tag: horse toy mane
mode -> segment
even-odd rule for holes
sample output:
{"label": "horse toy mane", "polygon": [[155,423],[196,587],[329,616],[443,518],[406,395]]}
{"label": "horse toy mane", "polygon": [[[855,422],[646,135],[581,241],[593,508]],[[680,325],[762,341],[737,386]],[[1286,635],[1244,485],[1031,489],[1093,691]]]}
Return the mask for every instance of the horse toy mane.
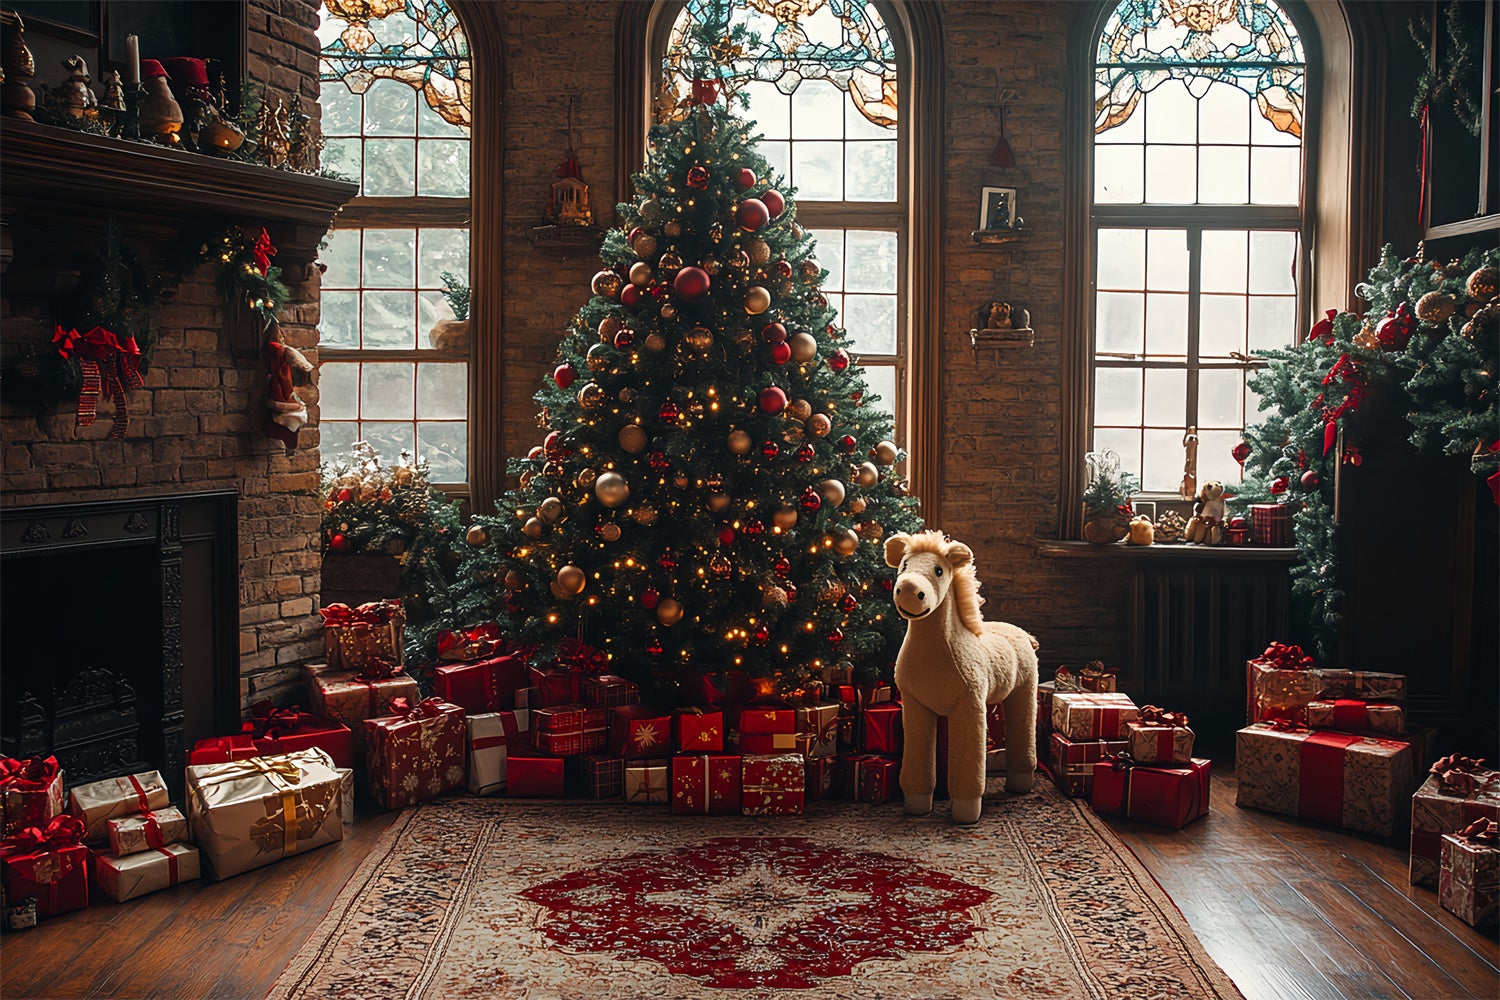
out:
{"label": "horse toy mane", "polygon": [[955,566],[949,596],[953,599],[961,621],[965,628],[976,635],[982,635],[984,622],[981,610],[984,599],[979,593],[980,586],[970,550],[961,543],[952,542],[942,533],[933,529],[911,535],[906,550],[907,555],[929,552],[949,559],[955,545],[961,546],[964,554],[962,565]]}

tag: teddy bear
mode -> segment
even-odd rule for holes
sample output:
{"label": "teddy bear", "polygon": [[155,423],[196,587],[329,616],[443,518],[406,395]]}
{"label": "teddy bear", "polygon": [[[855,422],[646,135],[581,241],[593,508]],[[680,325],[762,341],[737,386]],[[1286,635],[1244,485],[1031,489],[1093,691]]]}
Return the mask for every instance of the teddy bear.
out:
{"label": "teddy bear", "polygon": [[1127,540],[1127,544],[1144,546],[1153,544],[1155,532],[1154,525],[1150,518],[1144,515],[1139,515],[1129,520],[1129,534]]}
{"label": "teddy bear", "polygon": [[1225,488],[1223,483],[1218,481],[1206,481],[1200,488],[1194,503],[1194,512],[1183,532],[1184,542],[1217,545],[1221,540],[1226,507],[1224,499]]}

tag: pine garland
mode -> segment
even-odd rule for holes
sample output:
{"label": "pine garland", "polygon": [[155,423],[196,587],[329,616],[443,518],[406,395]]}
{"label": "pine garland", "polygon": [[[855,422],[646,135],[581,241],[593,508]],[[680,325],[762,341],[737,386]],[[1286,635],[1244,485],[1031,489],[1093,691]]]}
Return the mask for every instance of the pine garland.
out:
{"label": "pine garland", "polygon": [[1447,40],[1441,61],[1435,64],[1431,52],[1432,26],[1425,17],[1408,23],[1408,30],[1420,50],[1424,66],[1416,87],[1410,115],[1420,121],[1424,110],[1434,101],[1451,100],[1453,114],[1476,139],[1481,135],[1483,122],[1481,101],[1472,84],[1479,78],[1479,68],[1474,64],[1479,42],[1471,25],[1464,20],[1462,0],[1451,0],[1444,11],[1443,20]]}

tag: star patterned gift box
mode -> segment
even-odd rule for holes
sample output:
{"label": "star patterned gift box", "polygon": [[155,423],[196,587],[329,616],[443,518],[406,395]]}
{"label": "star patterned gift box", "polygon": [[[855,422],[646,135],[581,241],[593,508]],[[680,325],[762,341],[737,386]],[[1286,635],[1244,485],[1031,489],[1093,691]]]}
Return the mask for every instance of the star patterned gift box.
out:
{"label": "star patterned gift box", "polygon": [[796,753],[780,754],[748,754],[742,757],[742,813],[747,816],[764,815],[799,815],[803,812],[805,797],[804,757]]}
{"label": "star patterned gift box", "polygon": [[124,856],[187,840],[189,830],[186,817],[177,807],[168,806],[158,810],[107,820],[107,827],[111,853],[119,856]]}
{"label": "star patterned gift box", "polygon": [[86,828],[85,841],[92,844],[102,844],[108,839],[107,821],[112,818],[150,811],[167,806],[169,802],[169,795],[161,775],[156,770],[137,774],[105,779],[73,788],[70,793],[69,813],[83,820]]}
{"label": "star patterned gift box", "polygon": [[83,820],[71,815],[53,816],[43,827],[27,827],[0,845],[0,883],[3,887],[5,899],[15,901],[36,900],[36,916],[44,918],[88,907],[89,902],[88,849],[81,844],[84,828]]}
{"label": "star patterned gift box", "polygon": [[830,758],[836,755],[839,743],[840,703],[831,701],[801,706],[796,709],[797,748],[806,759]]}
{"label": "star patterned gift box", "polygon": [[1401,705],[1385,702],[1374,702],[1362,699],[1315,699],[1306,706],[1303,721],[1309,728],[1397,736],[1405,732],[1405,711]]}
{"label": "star patterned gift box", "polygon": [[461,786],[465,783],[466,735],[465,710],[433,696],[413,706],[401,698],[391,702],[392,715],[366,720],[367,764],[372,794],[377,804],[386,809],[401,808]]}
{"label": "star patterned gift box", "polygon": [[1057,787],[1070,797],[1087,799],[1091,796],[1094,777],[1093,764],[1107,756],[1128,750],[1128,741],[1124,739],[1075,741],[1055,731],[1051,737],[1048,761],[1048,768]]}
{"label": "star patterned gift box", "polygon": [[189,844],[176,842],[130,855],[104,854],[94,858],[95,877],[101,891],[113,901],[122,902],[200,878],[200,852]]}
{"label": "star patterned gift box", "polygon": [[1378,836],[1390,836],[1408,818],[1407,804],[1416,786],[1413,774],[1413,750],[1410,742],[1311,730],[1283,722],[1253,724],[1239,731],[1236,740],[1237,805],[1288,814]]}
{"label": "star patterned gift box", "polygon": [[683,753],[722,753],[724,749],[725,722],[723,710],[710,706],[695,706],[678,710],[673,716],[673,734],[676,747]]}
{"label": "star patterned gift box", "polygon": [[621,757],[605,754],[592,754],[584,757],[585,780],[590,797],[598,799],[616,798],[623,794],[624,784],[624,761]]}
{"label": "star patterned gift box", "polygon": [[222,879],[343,839],[341,799],[343,780],[330,757],[320,749],[312,748],[277,757],[259,757],[237,762],[186,767],[186,797],[191,834],[215,876]]}
{"label": "star patterned gift box", "polygon": [[670,765],[668,759],[625,760],[623,788],[625,802],[633,804],[667,804],[670,794],[669,775]]}
{"label": "star patterned gift box", "polygon": [[670,738],[671,718],[669,714],[638,705],[611,708],[608,751],[629,760],[659,757],[670,751]]}
{"label": "star patterned gift box", "polygon": [[1138,718],[1138,710],[1129,696],[1121,693],[1060,692],[1051,696],[1052,712],[1051,727],[1055,734],[1060,734],[1075,742],[1093,740],[1116,740],[1125,738],[1128,724]]}
{"label": "star patterned gift box", "polygon": [[400,599],[390,599],[362,604],[356,607],[335,603],[321,609],[327,662],[331,670],[386,674],[398,672],[403,661],[405,615]]}
{"label": "star patterned gift box", "polygon": [[1173,829],[1179,829],[1195,819],[1207,814],[1209,807],[1211,761],[1204,759],[1192,759],[1179,765],[1150,766],[1139,764],[1126,755],[1118,755],[1095,763],[1091,801],[1095,813],[1116,815]]}
{"label": "star patterned gift box", "polygon": [[1482,766],[1481,762],[1457,755],[1439,759],[1412,798],[1409,879],[1412,884],[1436,885],[1439,877],[1441,838],[1478,820],[1500,820],[1500,772]]}
{"label": "star patterned gift box", "polygon": [[565,758],[547,756],[531,751],[518,751],[508,753],[506,796],[511,797],[529,797],[558,798],[564,796],[565,784]]}
{"label": "star patterned gift box", "polygon": [[488,795],[506,787],[508,756],[528,743],[529,712],[525,710],[509,710],[501,712],[466,715],[467,785],[470,791],[479,795]]}
{"label": "star patterned gift box", "polygon": [[435,693],[445,701],[462,707],[469,712],[480,713],[514,709],[516,689],[527,686],[528,669],[524,661],[517,655],[500,655],[465,663],[442,663],[429,668]]}
{"label": "star patterned gift box", "polygon": [[391,701],[400,697],[415,703],[420,697],[416,680],[409,675],[399,674],[392,677],[367,679],[351,672],[330,672],[312,675],[309,684],[309,703],[313,714],[344,724],[351,730],[351,748],[357,760],[364,752],[364,720],[385,714]]}
{"label": "star patterned gift box", "polygon": [[1494,821],[1479,820],[1464,830],[1442,836],[1440,860],[1439,899],[1443,908],[1474,927],[1493,926],[1497,921],[1497,902],[1500,898],[1500,841]]}
{"label": "star patterned gift box", "polygon": [[23,828],[45,826],[53,817],[63,813],[63,774],[54,756],[23,759],[0,757],[0,808],[3,812],[3,822],[0,826],[0,835],[11,836]]}
{"label": "star patterned gift box", "polygon": [[673,813],[683,814],[735,815],[740,813],[742,802],[741,790],[742,768],[740,755],[718,753],[714,754],[677,754],[672,758],[671,771],[672,784],[671,807]]}

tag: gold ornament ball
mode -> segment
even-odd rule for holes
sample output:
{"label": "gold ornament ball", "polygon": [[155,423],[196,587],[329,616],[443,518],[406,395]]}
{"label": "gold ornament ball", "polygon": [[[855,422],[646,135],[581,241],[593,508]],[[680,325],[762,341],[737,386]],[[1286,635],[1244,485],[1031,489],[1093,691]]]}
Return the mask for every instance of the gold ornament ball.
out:
{"label": "gold ornament ball", "polygon": [[465,535],[465,539],[467,543],[473,546],[483,546],[489,543],[489,532],[481,525],[476,524],[469,527]]}
{"label": "gold ornament ball", "polygon": [[1466,293],[1471,299],[1484,303],[1495,297],[1500,290],[1500,267],[1486,266],[1477,269],[1468,276],[1465,287]]}
{"label": "gold ornament ball", "polygon": [[866,502],[863,498],[855,497],[849,501],[848,508],[851,513],[855,514],[859,514],[864,512],[866,508]]}
{"label": "gold ornament ball", "polygon": [[591,486],[595,480],[596,476],[595,470],[586,466],[578,472],[575,478],[575,484],[580,488],[587,488]]}
{"label": "gold ornament ball", "polygon": [[709,496],[707,503],[707,507],[714,512],[722,512],[730,505],[731,499],[727,494],[721,493],[714,493]]}
{"label": "gold ornament ball", "polygon": [[607,298],[615,298],[618,294],[623,283],[619,275],[611,270],[602,270],[594,275],[591,284],[592,291],[597,295]]}
{"label": "gold ornament ball", "polygon": [[618,401],[624,404],[630,404],[635,397],[635,390],[627,386],[621,389],[617,394]]}
{"label": "gold ornament ball", "polygon": [[801,269],[802,275],[809,280],[816,280],[822,272],[821,264],[815,258],[807,258],[802,262]]}
{"label": "gold ornament ball", "polygon": [[619,318],[612,316],[608,316],[601,320],[598,327],[598,331],[601,341],[605,341],[612,342],[614,337],[623,327],[623,323]]}
{"label": "gold ornament ball", "polygon": [[787,404],[786,411],[789,418],[798,421],[805,421],[809,419],[812,414],[812,408],[810,403],[804,399],[796,399]]}
{"label": "gold ornament ball", "polygon": [[585,409],[597,409],[603,406],[606,401],[607,395],[604,389],[595,383],[590,382],[581,387],[577,395],[577,399],[581,407]]}
{"label": "gold ornament ball", "polygon": [[872,520],[861,523],[857,529],[862,538],[872,541],[878,541],[883,537],[884,529],[878,522]]}
{"label": "gold ornament ball", "polygon": [[683,266],[683,262],[680,256],[675,253],[669,252],[662,255],[658,263],[659,268],[664,272],[670,273],[679,270]]}
{"label": "gold ornament ball", "polygon": [[575,596],[568,593],[561,583],[554,579],[550,586],[550,590],[554,598],[561,600],[568,600]]}
{"label": "gold ornament ball", "polygon": [[556,478],[564,475],[565,469],[561,462],[553,461],[549,461],[543,466],[542,473],[543,477]]}
{"label": "gold ornament ball", "polygon": [[1450,296],[1438,291],[1433,291],[1425,294],[1418,301],[1415,308],[1416,317],[1424,323],[1435,325],[1443,323],[1453,316],[1456,310],[1456,304]]}
{"label": "gold ornament ball", "polygon": [[855,554],[858,550],[860,542],[859,536],[853,531],[845,528],[843,531],[835,534],[834,543],[834,550],[842,555],[847,556]]}
{"label": "gold ornament ball", "polygon": [[830,478],[822,481],[819,485],[819,490],[827,503],[834,507],[838,507],[845,501],[846,491],[844,484],[839,480]]}
{"label": "gold ornament ball", "polygon": [[658,243],[655,237],[644,233],[636,237],[632,247],[637,256],[643,258],[655,255]]}
{"label": "gold ornament ball", "polygon": [[690,481],[686,473],[678,472],[674,475],[673,482],[674,487],[680,490],[686,489]]}
{"label": "gold ornament ball", "polygon": [[815,339],[805,332],[800,332],[793,335],[788,341],[793,359],[800,363],[805,363],[813,360],[817,354],[817,344]]}
{"label": "gold ornament ball", "polygon": [[757,238],[751,240],[748,245],[748,252],[750,261],[757,265],[767,264],[771,258],[771,251],[766,241]]}
{"label": "gold ornament ball", "polygon": [[600,535],[603,540],[607,542],[613,542],[618,540],[621,536],[621,529],[619,525],[611,522],[600,525]]}
{"label": "gold ornament ball", "polygon": [[599,476],[594,485],[595,494],[604,505],[612,508],[618,506],[628,498],[630,490],[629,484],[623,476],[615,472],[606,472]]}
{"label": "gold ornament ball", "polygon": [[711,276],[715,276],[721,273],[723,265],[716,257],[711,255],[702,259],[701,264],[702,269]]}
{"label": "gold ornament ball", "polygon": [[831,431],[831,420],[825,413],[814,413],[806,420],[806,430],[815,437],[823,437]]}
{"label": "gold ornament ball", "polygon": [[528,538],[537,539],[541,537],[544,529],[544,523],[538,517],[532,517],[527,519],[523,526],[523,532]]}
{"label": "gold ornament ball", "polygon": [[880,475],[879,470],[872,462],[864,462],[858,468],[855,479],[859,486],[869,488],[875,486],[879,481]]}
{"label": "gold ornament ball", "polygon": [[662,206],[659,200],[653,197],[647,199],[641,203],[639,211],[643,220],[648,221],[654,221],[660,218],[662,213]]}
{"label": "gold ornament ball", "polygon": [[644,429],[634,424],[626,424],[619,432],[618,437],[619,445],[629,454],[639,454],[645,450],[649,442],[648,436]]}
{"label": "gold ornament ball", "polygon": [[676,600],[672,598],[663,598],[657,606],[656,616],[660,624],[670,627],[676,624],[682,619],[684,612],[683,606]]}
{"label": "gold ornament ball", "polygon": [[610,366],[610,347],[602,343],[591,346],[586,353],[586,365],[591,372],[601,372]]}
{"label": "gold ornament ball", "polygon": [[665,348],[665,341],[658,333],[652,332],[646,336],[643,342],[643,346],[649,351],[654,353],[659,352]]}
{"label": "gold ornament ball", "polygon": [[644,287],[649,283],[653,272],[651,266],[644,261],[637,261],[630,268],[628,274],[630,282],[637,286]]}
{"label": "gold ornament ball", "polygon": [[656,523],[659,514],[651,504],[643,504],[635,510],[633,516],[637,523],[644,526],[650,526]]}
{"label": "gold ornament ball", "polygon": [[894,464],[897,460],[898,454],[897,446],[893,442],[887,441],[880,441],[875,447],[876,456],[877,460],[883,464],[888,465]]}
{"label": "gold ornament ball", "polygon": [[771,304],[771,296],[769,291],[761,286],[752,286],[746,290],[744,297],[744,308],[748,315],[759,315],[767,311]]}
{"label": "gold ornament ball", "polygon": [[798,512],[795,507],[788,505],[777,509],[773,515],[773,525],[783,530],[789,530],[797,524],[798,518]]}
{"label": "gold ornament ball", "polygon": [[733,454],[742,456],[748,454],[752,446],[753,442],[749,434],[742,430],[735,430],[728,435],[727,446]]}
{"label": "gold ornament ball", "polygon": [[712,331],[701,325],[694,325],[684,336],[684,342],[690,349],[699,353],[707,353],[713,343]]}
{"label": "gold ornament ball", "polygon": [[555,496],[549,496],[542,501],[538,508],[538,513],[541,518],[548,523],[555,523],[562,517],[565,509],[563,501]]}
{"label": "gold ornament ball", "polygon": [[586,578],[583,570],[574,565],[568,564],[559,569],[557,575],[557,582],[562,590],[570,596],[575,596],[584,590],[586,583]]}
{"label": "gold ornament ball", "polygon": [[787,592],[778,586],[772,585],[765,588],[762,592],[762,607],[769,609],[784,607],[787,603]]}
{"label": "gold ornament ball", "polygon": [[677,309],[669,302],[664,302],[660,309],[660,317],[667,320],[674,319],[677,315]]}
{"label": "gold ornament ball", "polygon": [[680,237],[682,233],[682,224],[674,219],[664,224],[663,231],[666,236],[673,239]]}

